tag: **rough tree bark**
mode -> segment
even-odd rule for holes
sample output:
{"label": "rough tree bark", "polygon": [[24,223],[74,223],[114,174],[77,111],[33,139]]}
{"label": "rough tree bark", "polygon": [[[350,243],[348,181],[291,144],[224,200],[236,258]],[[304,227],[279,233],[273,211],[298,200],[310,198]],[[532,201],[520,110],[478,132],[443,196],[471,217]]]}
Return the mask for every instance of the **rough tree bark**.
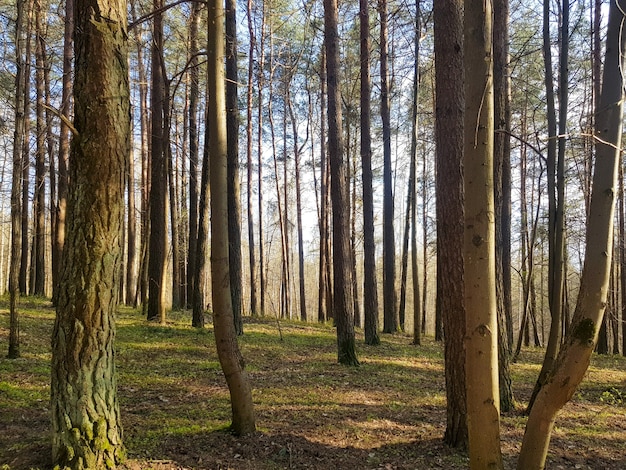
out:
{"label": "rough tree bark", "polygon": [[436,99],[436,190],[437,204],[436,208],[437,230],[437,309],[444,317],[445,342],[444,347],[447,406],[447,420],[444,440],[449,446],[462,448],[467,446],[467,417],[465,381],[465,353],[463,343],[465,332],[465,309],[463,301],[463,190],[462,173],[464,96],[463,43],[463,2],[459,0],[439,0],[434,3],[435,65],[437,94]]}
{"label": "rough tree bark", "polygon": [[328,155],[331,172],[331,190],[333,233],[333,299],[334,317],[337,328],[338,362],[345,365],[359,365],[355,348],[355,334],[354,330],[350,248],[349,205],[349,197],[346,182],[346,163],[344,155],[344,149],[342,125],[341,96],[339,85],[339,74],[340,70],[339,59],[338,12],[337,0],[324,0],[324,30],[328,95]]}
{"label": "rough tree bark", "polygon": [[127,54],[127,14],[125,2],[76,0],[75,69],[74,87],[75,107],[74,127],[76,131],[71,144],[67,237],[63,258],[57,311],[52,340],[52,365],[51,398],[53,466],[72,469],[115,469],[124,457],[116,384],[114,342],[115,332],[115,313],[122,257],[122,231],[124,208],[124,175],[130,152],[130,101]]}

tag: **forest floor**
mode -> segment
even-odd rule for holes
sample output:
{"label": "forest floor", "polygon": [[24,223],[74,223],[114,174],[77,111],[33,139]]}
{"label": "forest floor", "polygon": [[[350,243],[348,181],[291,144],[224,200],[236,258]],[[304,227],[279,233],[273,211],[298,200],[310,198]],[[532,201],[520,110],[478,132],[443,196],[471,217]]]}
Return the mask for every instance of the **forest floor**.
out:
{"label": "forest floor", "polygon": [[[217,469],[250,470],[298,469],[342,470],[381,469],[463,469],[469,467],[466,453],[446,447],[441,441],[445,426],[445,399],[442,345],[427,337],[419,347],[412,345],[410,336],[383,334],[381,346],[364,346],[361,331],[357,332],[360,368],[337,365],[335,330],[329,325],[246,318],[245,334],[239,339],[253,388],[258,430],[252,437],[237,438],[228,433],[230,410],[227,388],[217,360],[211,325],[202,331],[190,327],[190,315],[183,312],[172,313],[166,326],[147,324],[138,312],[121,308],[117,323],[117,354],[119,397],[128,460],[124,467],[129,470]],[[50,342],[54,313],[47,302],[24,298],[21,309],[21,359],[6,360],[9,319],[5,301],[0,304],[0,470],[50,469],[49,390],[50,364]],[[626,359],[618,356],[596,356],[581,388],[559,416],[554,431],[547,464],[548,469],[622,470],[626,468]],[[522,413],[538,372],[543,350],[527,347],[512,368],[514,392],[518,409],[502,415],[502,448],[506,469],[514,469],[526,419]]]}

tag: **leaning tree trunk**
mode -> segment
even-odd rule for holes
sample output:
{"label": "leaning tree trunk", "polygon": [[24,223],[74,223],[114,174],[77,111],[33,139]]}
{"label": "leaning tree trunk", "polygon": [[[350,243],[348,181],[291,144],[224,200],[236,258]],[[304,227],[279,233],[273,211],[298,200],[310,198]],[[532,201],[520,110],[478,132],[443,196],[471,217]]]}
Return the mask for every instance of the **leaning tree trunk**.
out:
{"label": "leaning tree trunk", "polygon": [[537,395],[527,423],[517,468],[521,470],[544,469],[551,434],[558,411],[569,401],[586,373],[598,336],[598,332],[606,307],[613,247],[613,225],[617,188],[618,167],[620,160],[623,111],[623,81],[621,72],[626,64],[626,39],[622,24],[624,19],[623,6],[618,6],[617,1],[612,0],[610,4],[607,38],[601,95],[596,110],[596,158],[586,239],[585,257],[578,299],[571,325],[555,364],[545,383]]}
{"label": "leaning tree trunk", "polygon": [[208,69],[208,135],[209,145],[211,209],[211,279],[213,306],[214,331],[219,360],[230,391],[232,412],[232,431],[238,435],[245,435],[255,431],[255,420],[251,389],[244,367],[244,361],[238,346],[232,306],[229,267],[229,242],[227,188],[227,141],[224,54],[224,8],[221,0],[209,0],[208,5],[208,41],[209,47],[207,51]]}
{"label": "leaning tree trunk", "polygon": [[493,180],[493,136],[494,129],[491,3],[481,0],[466,0],[464,34],[465,89],[464,142],[463,156],[464,176],[464,268],[464,297],[466,312],[466,373],[470,469],[503,469],[500,445],[498,364],[498,333],[495,280],[495,234]]}
{"label": "leaning tree trunk", "polygon": [[53,331],[51,397],[53,466],[72,469],[115,469],[124,456],[116,384],[114,339],[115,335],[115,311],[121,274],[125,171],[130,152],[130,99],[127,54],[127,15],[125,2],[108,2],[89,0],[76,0],[76,23],[75,46],[76,66],[74,84],[75,110],[74,126],[75,132],[71,148],[67,238],[64,253],[56,319]]}

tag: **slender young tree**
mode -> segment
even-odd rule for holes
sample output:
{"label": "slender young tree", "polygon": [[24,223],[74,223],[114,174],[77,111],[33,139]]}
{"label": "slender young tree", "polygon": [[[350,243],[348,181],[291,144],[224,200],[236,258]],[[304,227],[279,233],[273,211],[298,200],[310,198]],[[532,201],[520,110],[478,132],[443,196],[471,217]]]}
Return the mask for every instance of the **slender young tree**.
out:
{"label": "slender young tree", "polygon": [[226,55],[226,110],[228,177],[228,213],[230,275],[232,300],[235,328],[238,335],[243,334],[242,304],[242,261],[241,238],[241,214],[239,168],[239,115],[238,102],[237,39],[236,0],[226,0],[225,13]]}
{"label": "slender young tree", "polygon": [[349,199],[347,184],[342,125],[341,96],[339,81],[340,68],[339,63],[338,9],[337,0],[324,0],[324,30],[328,95],[328,157],[330,162],[333,235],[333,297],[334,317],[337,327],[338,359],[339,363],[354,366],[359,364],[356,354],[353,309],[350,250]]}
{"label": "slender young tree", "polygon": [[15,123],[12,158],[11,212],[11,253],[9,273],[10,317],[8,358],[15,359],[20,357],[19,305],[20,291],[19,279],[21,258],[21,209],[22,170],[23,162],[22,155],[24,135],[24,90],[26,86],[25,82],[24,51],[24,26],[25,0],[18,0],[16,4],[15,49],[16,66],[15,83]]}
{"label": "slender young tree", "polygon": [[395,274],[395,245],[393,191],[391,151],[390,90],[388,64],[388,9],[386,0],[379,0],[378,6],[380,18],[380,60],[381,90],[381,117],[383,129],[383,187],[383,301],[384,306],[383,319],[383,333],[395,333],[398,329],[398,321],[396,307]]}
{"label": "slender young tree", "polygon": [[371,140],[371,92],[370,53],[370,24],[369,5],[367,0],[360,0],[360,65],[361,69],[360,96],[360,125],[363,204],[363,252],[364,259],[363,272],[364,276],[363,291],[363,301],[365,344],[376,345],[380,343],[380,339],[378,335],[378,301],[376,271],[374,227],[373,184]]}
{"label": "slender young tree", "polygon": [[252,198],[253,192],[253,162],[252,158],[253,150],[253,124],[252,120],[253,108],[253,90],[254,68],[256,37],[254,31],[252,13],[252,0],[247,0],[247,19],[249,39],[248,64],[248,80],[246,97],[247,107],[246,139],[247,173],[247,189],[246,193],[249,260],[250,278],[250,311],[253,317],[259,315],[260,308],[258,298],[258,282],[255,250],[254,219]]}
{"label": "slender young tree", "polygon": [[76,0],[75,66],[74,93],[75,102],[74,133],[71,148],[67,238],[62,263],[62,272],[52,346],[51,410],[52,422],[52,462],[56,467],[77,470],[98,468],[113,469],[120,463],[125,453],[123,445],[116,385],[115,360],[115,312],[121,273],[124,202],[124,175],[130,152],[130,100],[127,53],[127,3],[87,0]]}
{"label": "slender young tree", "polygon": [[433,4],[434,12],[436,103],[436,114],[435,133],[436,139],[437,255],[437,310],[441,312],[445,334],[444,352],[447,406],[447,420],[444,440],[449,446],[462,448],[467,446],[467,413],[465,379],[465,352],[463,343],[465,335],[465,309],[463,299],[463,276],[464,270],[463,251],[463,185],[462,174],[464,93],[463,46],[463,0],[438,0]]}
{"label": "slender young tree", "polygon": [[494,137],[492,12],[491,3],[480,0],[466,0],[464,6],[464,43],[465,99],[463,162],[464,172],[464,241],[463,245],[464,265],[464,300],[466,312],[466,374],[470,469],[503,468],[500,446],[498,364],[498,332],[495,281],[495,233],[493,179],[493,141]]}
{"label": "slender young tree", "polygon": [[[564,206],[564,178],[565,136],[557,138],[556,108],[553,83],[550,26],[550,0],[544,0],[543,13],[543,48],[545,72],[548,129],[549,135],[547,161],[549,213],[549,226],[548,230],[549,244],[548,293],[551,319],[549,336],[541,369],[527,407],[527,412],[531,410],[537,395],[554,366],[561,341],[564,289]],[[565,130],[567,111],[567,82],[569,2],[565,1],[562,6],[561,35],[560,88],[564,86],[566,90],[561,90],[559,106],[559,132]]]}
{"label": "slender young tree", "polygon": [[197,121],[199,94],[199,62],[198,57],[199,47],[198,34],[202,5],[198,2],[194,2],[191,7],[189,26],[190,55],[189,62],[189,95],[188,116],[189,129],[188,133],[189,143],[189,215],[187,273],[187,297],[189,304],[193,303],[196,266],[196,258],[198,231],[198,171],[199,155],[198,126]]}
{"label": "slender young tree", "polygon": [[610,0],[602,89],[596,111],[595,136],[596,157],[589,214],[587,225],[585,255],[578,299],[571,325],[552,370],[536,398],[527,423],[517,468],[521,470],[544,469],[551,434],[557,414],[571,398],[586,373],[606,308],[613,249],[613,224],[618,183],[617,178],[620,159],[623,115],[624,82],[621,72],[626,64],[626,35],[623,28],[625,6],[621,0]]}
{"label": "slender young tree", "polygon": [[44,18],[47,6],[42,0],[35,1],[35,56],[36,120],[35,183],[33,199],[33,241],[31,247],[31,257],[29,291],[31,295],[45,296],[45,252],[46,238],[45,234],[46,174],[45,164],[46,160],[46,135],[45,102],[45,89],[44,76],[46,64],[45,50],[46,32],[46,22]]}
{"label": "slender young tree", "polygon": [[238,346],[232,306],[232,295],[230,285],[229,262],[229,244],[227,186],[227,138],[224,59],[225,46],[224,6],[221,0],[208,0],[208,48],[207,53],[208,75],[208,136],[209,146],[211,207],[211,280],[213,307],[214,330],[219,360],[230,391],[232,412],[232,431],[238,435],[250,434],[255,431],[255,420],[251,389],[247,375],[244,369],[244,361]]}
{"label": "slender young tree", "polygon": [[53,234],[55,240],[53,245],[52,262],[53,302],[56,305],[60,272],[60,262],[64,248],[68,182],[68,168],[70,131],[69,125],[72,95],[72,72],[74,17],[74,7],[73,0],[66,0],[63,47],[62,101],[60,110],[62,117],[59,130],[58,176],[56,207],[53,214],[56,220],[55,227]]}

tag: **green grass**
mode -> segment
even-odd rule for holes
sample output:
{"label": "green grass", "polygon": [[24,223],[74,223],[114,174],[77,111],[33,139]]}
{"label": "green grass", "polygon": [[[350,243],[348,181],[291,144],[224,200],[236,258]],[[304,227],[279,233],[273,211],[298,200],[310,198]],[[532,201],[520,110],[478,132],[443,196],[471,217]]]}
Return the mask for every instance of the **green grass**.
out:
{"label": "green grass", "polygon": [[[445,427],[445,391],[442,346],[427,337],[419,348],[406,335],[383,335],[380,347],[364,346],[361,330],[357,333],[360,368],[347,368],[336,363],[336,337],[331,325],[281,321],[280,332],[274,319],[246,320],[245,333],[239,340],[253,388],[259,434],[240,440],[227,433],[231,413],[228,393],[216,354],[212,329],[193,329],[189,312],[171,312],[166,326],[150,324],[137,312],[123,307],[118,313],[116,341],[119,397],[129,469],[220,468],[267,470],[283,468],[348,469],[375,468],[422,469],[437,468],[458,469],[468,467],[466,454],[445,447],[440,441]],[[24,299],[21,305],[22,358],[13,361],[0,357],[0,430],[0,463],[7,470],[45,468],[49,463],[49,417],[50,337],[55,313],[45,299]],[[547,467],[606,469],[626,468],[626,361],[623,357],[594,357],[586,382],[558,418]],[[518,363],[511,366],[516,397],[521,411],[536,379],[543,351],[532,348],[523,350]],[[507,467],[513,468],[526,421],[519,410],[502,416],[502,446]],[[0,301],[0,345],[6,346],[8,335],[8,312]]]}

